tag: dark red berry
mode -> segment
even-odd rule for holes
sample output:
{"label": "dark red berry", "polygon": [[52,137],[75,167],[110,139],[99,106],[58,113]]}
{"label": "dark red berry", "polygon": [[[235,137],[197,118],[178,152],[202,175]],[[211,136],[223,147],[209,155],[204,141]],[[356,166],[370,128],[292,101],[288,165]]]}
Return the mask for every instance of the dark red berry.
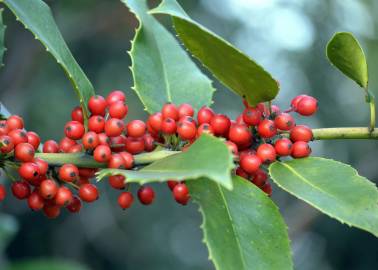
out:
{"label": "dark red berry", "polygon": [[295,121],[293,117],[290,114],[286,113],[282,113],[278,115],[277,116],[274,121],[276,127],[281,130],[288,130],[292,129],[295,125]]}
{"label": "dark red berry", "polygon": [[277,131],[276,127],[273,121],[268,119],[265,119],[259,124],[257,129],[260,136],[264,138],[270,138],[276,135]]}
{"label": "dark red berry", "polygon": [[20,176],[24,179],[30,181],[34,181],[39,179],[40,175],[40,171],[38,165],[34,163],[30,162],[25,162],[27,163],[22,163],[18,171]]}
{"label": "dark red berry", "polygon": [[79,176],[82,177],[90,178],[94,177],[97,170],[98,169],[88,168],[79,168]]}
{"label": "dark red berry", "polygon": [[123,192],[119,195],[118,199],[118,203],[121,208],[124,209],[130,208],[132,204],[134,199],[133,200],[133,195],[129,192]]}
{"label": "dark red berry", "polygon": [[313,139],[313,135],[312,130],[308,127],[304,125],[297,125],[291,130],[290,135],[290,139],[294,142],[301,141],[308,142],[312,140]]}
{"label": "dark red berry", "polygon": [[125,146],[126,142],[126,137],[123,135],[119,135],[121,136],[111,137],[110,140],[110,146],[112,151],[117,153],[123,151],[124,151]]}
{"label": "dark red berry", "polygon": [[54,198],[54,204],[59,205],[57,206],[63,207],[71,203],[73,199],[73,195],[70,189],[64,186],[60,186],[62,187],[59,187],[57,192]]}
{"label": "dark red berry", "polygon": [[44,198],[36,191],[35,191],[31,193],[27,200],[29,208],[33,210],[33,211],[37,211],[41,210],[44,206]]}
{"label": "dark red berry", "polygon": [[261,144],[257,149],[257,155],[261,160],[264,163],[269,163],[273,162],[276,158],[276,153],[275,148],[270,144],[268,144],[264,143],[266,144]]}
{"label": "dark red berry", "polygon": [[146,134],[143,136],[144,142],[144,149],[146,152],[150,152],[153,151],[156,147],[155,141],[154,137],[150,134]]}
{"label": "dark red berry", "polygon": [[30,186],[27,182],[23,181],[16,181],[18,182],[14,182],[11,187],[12,193],[17,199],[22,200],[28,198],[31,192]]}
{"label": "dark red berry", "polygon": [[9,129],[6,123],[6,120],[0,120],[0,136],[7,135],[9,131]]}
{"label": "dark red berry", "polygon": [[246,179],[250,178],[249,177],[249,174],[242,169],[241,167],[237,167],[236,171],[235,169],[235,174]]}
{"label": "dark red berry", "polygon": [[112,188],[117,189],[124,189],[126,187],[125,178],[123,175],[114,175],[109,177],[109,183]]}
{"label": "dark red berry", "polygon": [[79,176],[79,171],[77,167],[75,165],[71,164],[64,164],[59,170],[59,177],[62,181],[69,182],[73,182],[77,180]]}
{"label": "dark red berry", "polygon": [[84,120],[82,108],[79,106],[78,106],[74,108],[71,113],[71,119],[74,121],[80,122],[80,123],[84,124]]}
{"label": "dark red berry", "polygon": [[171,191],[172,191],[174,187],[178,184],[179,184],[179,182],[175,180],[169,180],[168,179],[167,184]]}
{"label": "dark red berry", "polygon": [[44,211],[45,216],[51,219],[57,218],[60,214],[60,206],[53,204],[45,204],[45,205],[43,209],[43,213]]}
{"label": "dark red berry", "polygon": [[291,156],[294,158],[303,158],[309,156],[311,153],[311,149],[307,142],[302,141],[298,141],[293,144]]}
{"label": "dark red berry", "polygon": [[85,132],[85,130],[84,125],[77,121],[69,121],[71,122],[67,122],[64,128],[65,135],[69,138],[73,140],[77,140],[81,139]]}
{"label": "dark red berry", "polygon": [[5,185],[0,184],[0,202],[1,202],[5,199],[6,195],[6,190],[4,186]]}
{"label": "dark red berry", "polygon": [[172,192],[175,200],[179,203],[185,205],[188,201],[189,195],[189,191],[187,187],[184,183],[179,183],[174,187]]}
{"label": "dark red berry", "polygon": [[143,137],[141,138],[137,138],[129,137],[126,139],[125,146],[125,150],[130,153],[134,155],[140,153],[144,151],[145,147],[145,143]]}
{"label": "dark red berry", "polygon": [[92,184],[85,184],[81,186],[79,190],[79,195],[82,200],[88,203],[90,203],[98,199],[99,196],[98,191],[96,186]]}
{"label": "dark red berry", "polygon": [[76,141],[71,139],[67,137],[63,137],[59,143],[59,151],[66,153],[69,152],[69,151],[71,147],[76,145],[77,144]]}
{"label": "dark red berry", "polygon": [[147,186],[143,186],[139,188],[138,193],[138,197],[141,203],[145,205],[147,205],[151,204],[154,200],[155,196],[155,192],[154,191],[151,187]]}
{"label": "dark red berry", "polygon": [[268,177],[267,173],[262,170],[263,169],[258,169],[253,176],[252,181],[256,186],[260,187],[264,186],[266,182]]}
{"label": "dark red berry", "polygon": [[261,189],[269,196],[273,195],[272,194],[272,187],[270,183],[266,182],[266,183]]}
{"label": "dark red berry", "polygon": [[71,213],[76,213],[80,212],[82,205],[81,200],[76,196],[74,196],[71,203],[70,204],[66,206],[66,209]]}
{"label": "dark red berry", "polygon": [[0,136],[0,142],[1,144],[0,149],[1,153],[2,153],[6,154],[11,152],[12,150],[13,152],[14,146],[13,139],[9,136],[5,135],[1,135],[3,136]]}
{"label": "dark red berry", "polygon": [[88,108],[93,115],[105,115],[105,111],[107,106],[107,102],[106,101],[103,97],[99,95],[95,95],[90,98],[88,102]]}
{"label": "dark red berry", "polygon": [[57,153],[59,150],[59,146],[57,142],[53,140],[49,140],[45,142],[43,146],[43,152],[46,153]]}

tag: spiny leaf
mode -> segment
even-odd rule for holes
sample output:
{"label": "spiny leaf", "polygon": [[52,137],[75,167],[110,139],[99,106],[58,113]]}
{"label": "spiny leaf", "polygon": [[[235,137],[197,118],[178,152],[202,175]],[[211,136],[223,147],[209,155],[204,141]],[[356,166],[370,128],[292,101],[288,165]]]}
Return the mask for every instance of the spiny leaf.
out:
{"label": "spiny leaf", "polygon": [[190,193],[194,201],[200,205],[200,211],[203,217],[203,223],[201,227],[204,232],[204,243],[208,246],[209,256],[215,265],[217,270],[230,270],[234,269],[243,270],[284,270],[293,268],[290,251],[289,239],[286,226],[275,204],[259,189],[249,182],[239,177],[235,176],[233,179],[234,188],[232,192],[225,189],[218,184],[206,179],[202,179],[197,181],[188,182]]}
{"label": "spiny leaf", "polygon": [[11,10],[16,17],[17,20],[21,21],[25,28],[31,31],[37,40],[39,40],[54,57],[59,65],[61,65],[71,82],[80,100],[81,105],[85,112],[85,116],[89,115],[87,108],[87,103],[89,99],[94,93],[93,87],[88,79],[72,55],[65,42],[56,24],[49,7],[41,0],[3,0],[4,4]]}
{"label": "spiny leaf", "polygon": [[358,175],[357,171],[347,164],[328,159],[311,157],[312,158],[290,160],[285,162],[275,162],[270,166],[269,171],[272,178],[280,187],[302,200],[303,200],[329,216],[349,225],[368,231],[378,237],[378,191],[375,185],[362,176]]}
{"label": "spiny leaf", "polygon": [[148,12],[146,0],[122,0],[136,16],[140,24],[135,35],[130,53],[132,63],[131,70],[133,74],[134,84],[134,89],[148,112],[153,113],[161,110],[162,105],[168,102],[172,102],[176,104],[189,103],[197,110],[202,106],[211,104],[214,90],[209,79],[204,75],[200,71],[170,33],[152,16],[146,12]]}
{"label": "spiny leaf", "polygon": [[6,25],[4,25],[3,20],[3,8],[1,8],[0,11],[0,67],[4,66],[3,60],[4,54],[6,50],[5,45],[5,35]]}
{"label": "spiny leaf", "polygon": [[353,80],[363,88],[367,88],[368,84],[368,69],[366,59],[363,51],[360,45],[355,37],[351,33],[345,32],[340,32],[335,34],[329,42],[326,49],[327,56],[330,62],[337,67],[340,71]]}
{"label": "spiny leaf", "polygon": [[175,0],[164,0],[161,4],[150,12],[154,14],[158,13],[167,14],[173,17],[173,21],[176,32],[183,43],[188,50],[225,85],[239,95],[247,99],[249,104],[254,105],[260,102],[268,101],[274,99],[278,93],[279,89],[277,81],[273,79],[271,75],[255,62],[246,55],[226,41],[190,18],[188,16]]}
{"label": "spiny leaf", "polygon": [[166,181],[171,179],[184,180],[188,180],[197,179],[201,177],[205,177],[214,181],[222,185],[228,189],[232,189],[232,182],[230,174],[233,167],[233,158],[226,145],[219,138],[204,134],[185,152],[179,153],[159,160],[137,171],[133,171],[113,169],[109,169],[101,170],[98,174],[98,180],[107,176],[114,175],[124,175],[126,178],[126,182],[136,182],[142,184],[159,181]]}

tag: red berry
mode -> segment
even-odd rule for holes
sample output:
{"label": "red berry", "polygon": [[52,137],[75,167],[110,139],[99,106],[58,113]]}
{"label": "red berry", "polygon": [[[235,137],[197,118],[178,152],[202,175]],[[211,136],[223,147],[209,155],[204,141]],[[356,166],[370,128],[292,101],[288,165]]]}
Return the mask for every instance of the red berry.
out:
{"label": "red berry", "polygon": [[92,184],[85,184],[81,186],[79,190],[79,195],[82,200],[88,203],[90,203],[98,199],[99,196],[98,191],[96,186]]}
{"label": "red berry", "polygon": [[162,121],[163,123],[163,117],[161,113],[162,112],[157,112],[149,116],[147,123],[148,124],[150,125],[155,132],[157,132],[161,131]]}
{"label": "red berry", "polygon": [[110,145],[110,141],[111,142],[109,137],[104,133],[99,133],[98,136],[99,140],[99,144],[102,145]]}
{"label": "red berry", "polygon": [[171,134],[175,134],[177,128],[175,120],[174,120],[171,118],[165,118],[162,123],[161,128],[161,130],[163,133],[171,135]]}
{"label": "red berry", "polygon": [[122,156],[123,155],[117,154],[112,154],[109,160],[108,164],[108,168],[121,169],[125,168],[125,161]]}
{"label": "red berry", "polygon": [[107,106],[107,102],[106,101],[103,97],[99,95],[95,95],[90,98],[88,102],[88,108],[93,115],[105,115],[105,111]]}
{"label": "red berry", "polygon": [[286,138],[281,138],[283,139],[278,139],[275,143],[275,150],[277,154],[277,155],[282,156],[287,156],[291,154],[292,150],[292,144],[291,140],[290,140]]}
{"label": "red berry", "polygon": [[45,142],[43,146],[43,152],[46,153],[57,153],[59,150],[59,146],[56,141],[52,140],[49,140]]}
{"label": "red berry", "polygon": [[133,120],[129,122],[126,127],[127,131],[127,135],[133,137],[142,137],[145,133],[146,129],[146,125],[143,121],[139,120]]}
{"label": "red berry", "polygon": [[36,191],[35,191],[31,193],[27,200],[29,208],[33,210],[33,211],[37,211],[41,210],[44,206],[44,200],[42,196]]}
{"label": "red berry", "polygon": [[264,138],[270,138],[276,135],[277,131],[276,127],[273,121],[268,119],[265,119],[259,124],[257,129],[260,136]]}
{"label": "red berry", "polygon": [[54,203],[58,206],[62,207],[70,204],[73,200],[73,195],[70,189],[64,186],[60,186],[62,187],[59,187],[57,192],[54,198]]}
{"label": "red berry", "polygon": [[273,195],[272,194],[272,189],[271,184],[267,182],[261,189],[269,196]]}
{"label": "red berry", "polygon": [[174,199],[179,203],[185,205],[188,201],[189,195],[189,191],[187,187],[184,183],[179,183],[174,187],[172,192],[173,192]]}
{"label": "red berry", "polygon": [[5,199],[6,195],[6,190],[4,186],[5,185],[0,184],[0,202],[1,202]]}
{"label": "red berry", "polygon": [[138,191],[138,197],[141,203],[145,205],[147,205],[151,204],[154,200],[155,196],[155,192],[154,191],[151,187],[147,186],[142,186],[144,187],[140,187]]}
{"label": "red berry", "polygon": [[307,96],[300,99],[296,107],[295,111],[301,115],[306,116],[310,116],[314,114],[317,110],[318,106],[318,103],[316,99],[310,96]]}
{"label": "red berry", "polygon": [[255,126],[259,124],[261,122],[262,118],[262,112],[256,108],[246,108],[243,112],[243,119],[244,123],[250,126]]}
{"label": "red berry", "polygon": [[123,157],[124,161],[124,165],[125,169],[131,169],[134,165],[134,156],[128,152],[120,152],[119,154]]}
{"label": "red berry", "polygon": [[193,108],[190,104],[184,103],[185,104],[181,104],[178,108],[179,118],[182,118],[184,116],[188,116],[193,117],[194,113],[194,109]]}
{"label": "red berry", "polygon": [[244,171],[241,167],[237,167],[236,171],[235,169],[235,174],[246,179],[249,179],[249,177],[248,173]]}
{"label": "red berry", "polygon": [[39,190],[39,194],[45,199],[50,199],[54,198],[57,193],[59,188],[55,181],[50,179],[46,179],[41,182]]}
{"label": "red berry", "polygon": [[177,108],[174,104],[170,103],[167,103],[163,105],[161,112],[164,119],[169,118],[171,118],[176,121],[179,120],[179,113]]}
{"label": "red berry", "polygon": [[43,207],[43,211],[45,215],[45,216],[51,219],[57,218],[60,214],[60,207],[58,205],[50,204],[45,204],[44,209]]}
{"label": "red berry", "polygon": [[123,101],[119,101],[114,103],[109,107],[109,114],[112,118],[116,118],[121,119],[125,118],[128,112],[128,107]]}
{"label": "red berry", "polygon": [[98,169],[86,168],[79,168],[79,176],[81,177],[90,178],[94,177],[95,173],[97,170]]}
{"label": "red berry", "polygon": [[33,132],[34,131],[31,131],[27,132],[28,143],[32,145],[33,146],[35,150],[37,150],[40,144],[40,138],[37,133]]}
{"label": "red berry", "polygon": [[146,134],[143,136],[144,142],[144,149],[146,152],[150,152],[154,150],[156,148],[155,141],[155,140],[151,134]]}
{"label": "red berry", "polygon": [[184,140],[191,140],[195,138],[197,133],[196,127],[194,123],[188,121],[179,122],[179,123],[177,127],[177,132],[181,139]]}
{"label": "red berry", "polygon": [[110,140],[110,146],[112,151],[115,152],[120,152],[124,150],[126,142],[126,137],[123,135],[119,135],[121,136],[111,137]]}
{"label": "red berry", "polygon": [[72,182],[76,181],[79,177],[79,171],[77,167],[75,165],[71,164],[64,164],[59,170],[59,178],[63,181],[68,182]]}
{"label": "red berry", "polygon": [[298,104],[300,100],[304,97],[309,97],[306,95],[298,95],[300,96],[296,96],[293,100],[292,98],[291,105],[292,109],[295,110],[296,110]]}
{"label": "red berry", "polygon": [[241,114],[236,118],[235,123],[238,124],[244,124],[245,125],[246,124],[243,119],[243,114]]}
{"label": "red berry", "polygon": [[125,177],[122,175],[114,175],[109,177],[109,182],[110,186],[114,188],[115,189],[124,189],[126,185],[125,181]]}
{"label": "red berry", "polygon": [[130,208],[132,204],[134,199],[133,200],[133,195],[129,192],[123,192],[119,195],[118,199],[118,203],[121,208],[124,209]]}
{"label": "red berry", "polygon": [[39,167],[40,173],[41,175],[45,175],[46,174],[48,170],[48,166],[49,166],[47,162],[39,158],[34,158],[33,162]]}
{"label": "red berry", "polygon": [[304,125],[297,125],[291,130],[290,135],[290,139],[294,142],[301,141],[308,142],[312,140],[313,139],[313,135],[312,130],[308,127]]}
{"label": "red berry", "polygon": [[197,135],[198,137],[202,135],[204,133],[213,135],[214,133],[214,131],[211,125],[207,123],[204,123],[200,125],[197,130]]}
{"label": "red berry", "polygon": [[99,144],[99,139],[97,133],[93,132],[94,131],[90,131],[86,133],[85,133],[82,139],[82,143],[85,149],[95,149]]}
{"label": "red berry", "polygon": [[226,115],[218,114],[213,116],[210,122],[211,127],[212,126],[215,135],[224,135],[228,133],[231,125],[231,121],[230,120]]}
{"label": "red berry", "polygon": [[97,115],[93,115],[95,116],[91,116],[88,121],[88,128],[89,130],[94,132],[99,133],[103,132],[105,127],[105,122],[104,117]]}
{"label": "red berry", "polygon": [[233,142],[238,145],[243,145],[250,144],[252,140],[252,134],[248,128],[245,124],[235,124],[230,127],[228,136],[229,140]]}
{"label": "red berry", "polygon": [[124,93],[122,91],[118,90],[114,90],[107,96],[106,101],[108,105],[108,106],[112,105],[112,104],[120,101],[124,102],[126,101],[126,97]]}
{"label": "red berry", "polygon": [[105,132],[107,136],[112,137],[120,136],[121,135],[124,128],[124,124],[122,120],[116,118],[112,118],[108,120],[107,120],[105,124]]}
{"label": "red berry", "polygon": [[256,172],[259,168],[262,162],[260,158],[256,155],[252,154],[246,154],[241,158],[240,163],[241,168],[249,174],[252,174]]}
{"label": "red berry", "polygon": [[293,117],[290,114],[286,113],[281,113],[275,118],[274,122],[276,127],[281,130],[288,130],[292,129],[295,125],[295,121]]}
{"label": "red berry", "polygon": [[65,135],[69,138],[73,140],[77,140],[81,139],[85,132],[85,130],[84,125],[77,121],[69,121],[71,122],[67,122],[64,128]]}
{"label": "red berry", "polygon": [[263,169],[258,169],[255,173],[252,179],[252,181],[256,186],[260,187],[264,186],[266,182],[268,177],[267,173],[262,170]]}
{"label": "red berry", "polygon": [[171,191],[173,191],[173,189],[178,183],[179,185],[179,182],[175,180],[169,180],[168,179],[167,184]]}
{"label": "red berry", "polygon": [[104,163],[110,160],[112,152],[111,151],[110,147],[106,145],[100,145],[96,147],[93,154],[94,158],[97,162]]}
{"label": "red berry", "polygon": [[79,106],[78,106],[74,108],[71,113],[71,118],[74,122],[75,121],[79,122],[83,124],[84,122],[83,112],[81,107]]}
{"label": "red berry", "polygon": [[24,123],[23,120],[20,116],[16,115],[11,115],[6,121],[7,126],[10,132],[11,131],[17,129],[21,129],[21,131],[24,127]]}
{"label": "red berry", "polygon": [[28,198],[31,192],[30,186],[27,182],[23,181],[16,181],[18,182],[14,182],[11,187],[12,193],[17,199],[22,200]]}
{"label": "red berry", "polygon": [[306,157],[310,155],[312,150],[311,149],[307,142],[302,141],[298,141],[293,144],[291,156],[294,158],[302,158]]}
{"label": "red berry", "polygon": [[40,171],[38,165],[34,163],[30,162],[25,162],[27,163],[22,163],[18,171],[20,176],[24,179],[30,181],[34,181],[39,179],[40,175]]}
{"label": "red berry", "polygon": [[126,139],[125,146],[125,150],[130,153],[135,155],[136,154],[143,152],[145,148],[145,143],[143,138],[137,138],[129,137]]}
{"label": "red berry", "polygon": [[14,129],[8,133],[8,136],[11,137],[13,142],[15,146],[21,143],[27,143],[28,141],[28,139],[26,131],[19,129]]}
{"label": "red berry", "polygon": [[0,149],[1,153],[2,153],[6,154],[11,152],[12,150],[13,152],[14,146],[13,139],[9,136],[5,135],[1,135],[3,136],[0,136],[0,142],[1,144]]}
{"label": "red berry", "polygon": [[82,152],[83,149],[81,144],[77,144],[72,146],[68,149],[67,153],[78,153]]}
{"label": "red berry", "polygon": [[15,148],[15,158],[20,161],[24,162],[28,162],[33,160],[35,152],[34,148],[31,144],[27,143],[19,143]]}
{"label": "red berry", "polygon": [[71,147],[76,145],[77,144],[76,141],[73,140],[67,137],[63,137],[59,143],[59,151],[67,153],[70,149]]}
{"label": "red berry", "polygon": [[7,135],[9,131],[9,129],[6,123],[6,120],[0,120],[0,136]]}
{"label": "red berry", "polygon": [[276,153],[275,149],[272,145],[268,144],[261,144],[257,149],[257,156],[260,158],[263,163],[269,163],[273,162],[276,158]]}
{"label": "red berry", "polygon": [[211,108],[204,106],[198,111],[197,118],[199,126],[200,125],[204,123],[206,123],[210,124],[212,117],[213,119],[214,114],[213,110]]}
{"label": "red berry", "polygon": [[66,208],[70,213],[76,213],[80,212],[82,205],[81,200],[76,196],[74,196],[72,201],[68,206],[67,204]]}

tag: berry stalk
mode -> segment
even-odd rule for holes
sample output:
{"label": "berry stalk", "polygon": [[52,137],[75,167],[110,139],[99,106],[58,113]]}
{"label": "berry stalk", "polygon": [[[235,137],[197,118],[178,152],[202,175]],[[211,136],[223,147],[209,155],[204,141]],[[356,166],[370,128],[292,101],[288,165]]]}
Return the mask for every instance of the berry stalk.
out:
{"label": "berry stalk", "polygon": [[326,128],[314,129],[312,130],[314,138],[314,140],[326,140],[349,139],[373,139],[377,140],[378,138],[378,128],[374,128],[370,131],[369,128],[363,127],[349,127],[347,128]]}

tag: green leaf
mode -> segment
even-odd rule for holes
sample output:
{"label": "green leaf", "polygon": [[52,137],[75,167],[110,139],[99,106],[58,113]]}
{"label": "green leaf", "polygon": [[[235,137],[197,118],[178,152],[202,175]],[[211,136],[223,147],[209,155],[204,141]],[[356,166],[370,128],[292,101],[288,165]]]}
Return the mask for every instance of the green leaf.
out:
{"label": "green leaf", "polygon": [[176,104],[189,103],[197,110],[204,105],[210,105],[212,102],[212,95],[215,90],[212,86],[210,80],[204,75],[200,71],[170,33],[152,16],[146,12],[148,12],[146,0],[122,0],[136,16],[140,24],[133,41],[130,53],[132,63],[131,70],[133,74],[134,82],[134,89],[148,112],[153,113],[161,110],[162,105],[168,102],[172,102]]}
{"label": "green leaf", "polygon": [[203,223],[201,227],[204,232],[204,241],[208,247],[210,258],[215,265],[217,270],[228,270],[232,269],[243,270],[276,270],[280,270],[293,269],[287,228],[276,206],[269,197],[258,188],[242,178],[236,176],[233,178],[234,188],[232,192],[225,189],[218,184],[205,179],[197,181],[188,182],[190,193],[194,201],[200,205],[200,211],[203,217]]}
{"label": "green leaf", "polygon": [[337,219],[341,222],[370,232],[378,237],[378,194],[376,186],[365,178],[358,175],[357,171],[347,164],[328,159],[311,157],[312,158],[290,160],[285,162],[276,162],[271,165],[269,169],[272,179],[281,187],[285,190],[333,218]]}
{"label": "green leaf", "polygon": [[86,270],[90,269],[78,263],[71,261],[56,259],[39,259],[37,260],[27,260],[11,264],[9,268],[6,269],[8,270]]}
{"label": "green leaf", "polygon": [[327,56],[330,62],[337,67],[340,71],[353,80],[363,88],[367,88],[368,84],[368,69],[366,59],[363,51],[360,45],[355,37],[351,33],[345,32],[340,32],[335,34],[329,42],[326,49]]}
{"label": "green leaf", "polygon": [[227,147],[221,140],[210,135],[204,134],[185,152],[175,154],[159,160],[137,171],[133,171],[114,169],[109,169],[101,170],[98,174],[98,180],[107,176],[114,175],[125,175],[127,182],[136,182],[142,184],[160,181],[160,182],[172,179],[184,180],[191,180],[206,177],[220,184],[229,189],[232,189],[231,171],[234,166],[232,156]]}
{"label": "green leaf", "polygon": [[4,66],[3,60],[4,54],[6,50],[5,45],[5,33],[6,25],[4,25],[3,20],[3,8],[1,8],[0,11],[0,67]]}
{"label": "green leaf", "polygon": [[87,108],[87,103],[89,99],[94,93],[93,87],[88,79],[72,55],[63,38],[55,22],[50,9],[42,0],[3,0],[4,4],[13,12],[17,20],[21,21],[25,28],[31,31],[37,40],[38,40],[45,46],[47,51],[51,53],[55,58],[57,62],[64,70],[71,82],[77,94],[86,115],[89,115]]}
{"label": "green leaf", "polygon": [[278,93],[279,89],[277,81],[273,79],[271,75],[255,62],[246,55],[226,41],[190,18],[175,0],[165,0],[156,8],[149,13],[162,13],[172,16],[175,29],[179,37],[187,49],[207,68],[225,85],[239,95],[246,98],[249,104],[253,105],[274,99]]}

